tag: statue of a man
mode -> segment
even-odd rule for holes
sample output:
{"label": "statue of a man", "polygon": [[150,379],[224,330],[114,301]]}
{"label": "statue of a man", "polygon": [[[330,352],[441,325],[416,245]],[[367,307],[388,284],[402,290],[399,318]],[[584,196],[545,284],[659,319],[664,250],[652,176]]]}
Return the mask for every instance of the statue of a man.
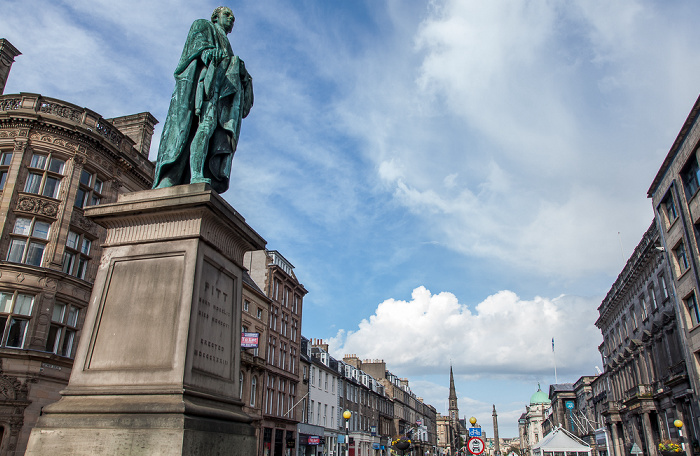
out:
{"label": "statue of a man", "polygon": [[176,82],[160,142],[155,173],[154,188],[161,188],[190,183],[209,183],[218,194],[228,190],[232,159],[236,149],[240,131],[241,119],[247,116],[253,104],[252,78],[247,72],[243,61],[233,53],[227,34],[231,32],[235,19],[231,9],[217,6],[211,17],[211,22],[204,19],[196,20],[191,27],[178,65],[174,74]]}

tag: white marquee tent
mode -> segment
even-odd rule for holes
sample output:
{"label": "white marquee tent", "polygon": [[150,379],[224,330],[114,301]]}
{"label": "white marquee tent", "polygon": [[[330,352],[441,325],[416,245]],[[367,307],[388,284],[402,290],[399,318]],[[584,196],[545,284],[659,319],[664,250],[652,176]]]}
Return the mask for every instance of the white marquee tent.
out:
{"label": "white marquee tent", "polygon": [[590,446],[580,439],[571,433],[560,427],[555,427],[552,432],[545,436],[542,440],[532,447],[533,456],[590,456],[591,452]]}

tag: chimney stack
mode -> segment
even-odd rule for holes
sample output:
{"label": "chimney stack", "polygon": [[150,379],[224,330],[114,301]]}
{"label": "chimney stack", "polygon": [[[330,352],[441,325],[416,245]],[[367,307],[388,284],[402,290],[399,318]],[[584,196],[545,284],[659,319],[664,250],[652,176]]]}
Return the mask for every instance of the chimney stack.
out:
{"label": "chimney stack", "polygon": [[135,142],[135,149],[145,157],[148,158],[150,149],[151,141],[154,131],[154,127],[158,122],[148,111],[142,113],[124,116],[108,119],[120,132],[127,136]]}

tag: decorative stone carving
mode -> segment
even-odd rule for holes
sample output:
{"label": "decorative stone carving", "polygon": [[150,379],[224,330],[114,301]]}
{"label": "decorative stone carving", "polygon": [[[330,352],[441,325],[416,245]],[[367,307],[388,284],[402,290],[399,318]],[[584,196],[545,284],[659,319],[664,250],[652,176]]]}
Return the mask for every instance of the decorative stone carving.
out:
{"label": "decorative stone carving", "polygon": [[25,140],[15,140],[13,151],[16,153],[20,153],[23,154],[27,148],[28,144],[29,143]]}
{"label": "decorative stone carving", "polygon": [[39,283],[42,284],[46,291],[44,293],[45,295],[49,295],[57,290],[57,287],[58,283],[55,279],[47,277],[43,277],[45,278],[40,279]]}
{"label": "decorative stone carving", "polygon": [[30,137],[32,140],[44,142],[60,146],[74,151],[78,151],[78,144],[74,142],[65,140],[65,139],[48,134],[37,133],[33,133]]}
{"label": "decorative stone carving", "polygon": [[0,101],[0,111],[7,111],[19,109],[21,105],[21,98],[17,97],[19,98],[9,98],[1,100]]}
{"label": "decorative stone carving", "polygon": [[42,101],[39,111],[45,113],[69,119],[76,122],[81,122],[83,112],[54,102]]}
{"label": "decorative stone carving", "polygon": [[0,396],[5,400],[16,400],[16,391],[12,383],[4,376],[0,376]]}
{"label": "decorative stone carving", "polygon": [[122,138],[122,134],[115,129],[110,123],[103,119],[100,119],[97,123],[96,127],[97,131],[107,139],[113,144],[118,147],[120,146]]}
{"label": "decorative stone carving", "polygon": [[17,274],[17,279],[16,279],[18,283],[22,283],[25,279],[25,278],[24,274],[20,272],[20,273]]}
{"label": "decorative stone carving", "polygon": [[73,211],[71,218],[71,224],[78,226],[82,230],[96,237],[98,236],[98,228],[96,224],[82,215],[76,211]]}
{"label": "decorative stone carving", "polygon": [[21,195],[17,201],[16,210],[22,212],[27,212],[41,215],[55,219],[59,208],[59,203],[41,198],[25,195]]}
{"label": "decorative stone carving", "polygon": [[11,138],[19,136],[19,134],[20,130],[9,130],[7,131],[0,131],[0,138]]}

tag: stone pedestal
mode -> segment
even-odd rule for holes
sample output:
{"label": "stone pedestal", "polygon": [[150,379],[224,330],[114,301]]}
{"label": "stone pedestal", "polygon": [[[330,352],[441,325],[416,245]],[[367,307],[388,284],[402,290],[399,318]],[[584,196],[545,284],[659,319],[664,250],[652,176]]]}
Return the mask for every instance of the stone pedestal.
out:
{"label": "stone pedestal", "polygon": [[226,455],[248,456],[256,454],[254,430],[243,411],[239,391],[241,310],[243,253],[264,248],[265,242],[230,205],[203,183],[122,195],[116,203],[96,206],[86,210],[86,215],[108,229],[103,253],[70,380],[61,400],[47,407],[30,437],[26,455]]}

